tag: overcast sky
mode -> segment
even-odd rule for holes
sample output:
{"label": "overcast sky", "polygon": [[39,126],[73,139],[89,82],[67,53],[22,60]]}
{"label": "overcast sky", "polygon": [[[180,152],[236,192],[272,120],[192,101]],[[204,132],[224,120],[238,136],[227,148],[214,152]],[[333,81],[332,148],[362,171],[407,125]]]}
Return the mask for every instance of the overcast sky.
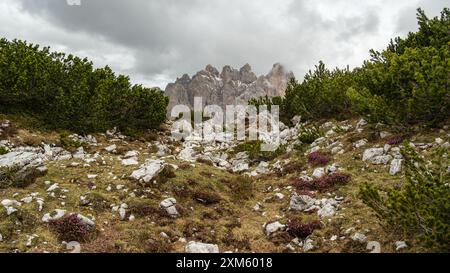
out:
{"label": "overcast sky", "polygon": [[110,65],[116,72],[129,75],[134,83],[141,83],[148,86],[158,86],[164,89],[166,85],[185,73],[192,74],[210,64],[220,69],[227,64],[239,68],[248,62],[257,74],[266,74],[277,61],[291,69],[299,79],[320,60],[332,67],[358,66],[367,58],[369,49],[383,49],[391,38],[416,30],[415,9],[420,6],[431,16],[436,16],[448,4],[448,0],[374,0],[370,1],[350,0],[179,0],[81,0],[81,6],[68,6],[66,0],[0,0],[0,35],[9,39],[19,38],[42,45],[50,45],[53,49],[75,54],[92,59],[96,66]]}

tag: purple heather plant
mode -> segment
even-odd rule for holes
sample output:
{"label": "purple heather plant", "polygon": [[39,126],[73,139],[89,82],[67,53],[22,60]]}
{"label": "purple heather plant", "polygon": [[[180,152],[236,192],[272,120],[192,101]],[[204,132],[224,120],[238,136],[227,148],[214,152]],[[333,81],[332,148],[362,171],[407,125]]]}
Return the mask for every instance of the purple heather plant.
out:
{"label": "purple heather plant", "polygon": [[397,145],[401,144],[404,140],[404,137],[400,135],[395,135],[397,136],[394,136],[388,139],[386,143],[390,145]]}
{"label": "purple heather plant", "polygon": [[287,226],[288,228],[287,230],[290,235],[294,237],[302,238],[303,239],[311,235],[314,231],[314,230],[319,229],[323,226],[322,225],[319,221],[314,221],[303,224],[301,220],[295,219],[294,220],[290,220]]}
{"label": "purple heather plant", "polygon": [[325,154],[319,151],[315,152],[314,152],[308,155],[308,162],[314,166],[324,166],[328,164],[330,160],[328,156]]}
{"label": "purple heather plant", "polygon": [[75,214],[71,214],[60,219],[53,221],[50,223],[52,227],[58,235],[60,240],[69,241],[86,241],[87,237],[91,231],[91,228],[86,224]]}
{"label": "purple heather plant", "polygon": [[321,177],[310,181],[302,178],[294,180],[293,184],[296,187],[297,191],[318,191],[323,192],[337,185],[342,185],[347,183],[350,179],[350,175],[348,174],[338,172],[332,174]]}

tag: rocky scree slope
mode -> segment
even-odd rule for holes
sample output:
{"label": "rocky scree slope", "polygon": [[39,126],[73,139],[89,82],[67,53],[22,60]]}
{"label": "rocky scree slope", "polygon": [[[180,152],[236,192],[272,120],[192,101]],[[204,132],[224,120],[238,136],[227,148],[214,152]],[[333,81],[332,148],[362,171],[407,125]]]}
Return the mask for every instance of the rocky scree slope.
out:
{"label": "rocky scree slope", "polygon": [[[367,182],[386,187],[400,185],[404,178],[399,143],[390,128],[382,125],[369,125],[364,120],[330,121],[304,125],[294,119],[294,127],[281,126],[282,149],[275,154],[261,155],[242,148],[256,144],[235,142],[219,136],[211,139],[202,140],[196,131],[186,135],[182,142],[171,139],[171,122],[166,129],[139,139],[132,139],[113,129],[103,134],[84,136],[58,134],[54,132],[31,132],[3,118],[0,123],[0,171],[0,251],[5,252],[406,252],[427,251],[414,241],[383,228],[372,210],[363,204],[358,196],[359,184]],[[448,124],[440,129],[408,136],[422,157],[429,158],[433,149],[449,147],[450,132]],[[306,129],[315,127],[322,133],[311,142],[302,142],[299,137]]]}

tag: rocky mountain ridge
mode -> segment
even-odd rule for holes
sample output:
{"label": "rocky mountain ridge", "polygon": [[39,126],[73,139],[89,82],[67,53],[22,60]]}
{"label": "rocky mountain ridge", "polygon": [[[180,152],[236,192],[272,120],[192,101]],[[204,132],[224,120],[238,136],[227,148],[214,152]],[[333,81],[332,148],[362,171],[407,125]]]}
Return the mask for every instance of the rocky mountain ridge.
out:
{"label": "rocky mountain ridge", "polygon": [[204,69],[195,74],[192,78],[186,74],[179,78],[173,83],[168,84],[165,90],[165,94],[170,98],[168,109],[169,116],[172,108],[176,105],[188,105],[192,110],[194,102],[194,97],[202,97],[203,101],[203,105],[218,105],[222,107],[227,105],[246,104],[250,99],[265,96],[273,97],[276,96],[284,96],[286,88],[290,79],[295,75],[291,72],[286,70],[281,64],[276,63],[267,75],[257,76],[252,70],[251,66],[248,63],[238,70],[227,65],[219,72],[216,68],[211,65],[207,65]]}

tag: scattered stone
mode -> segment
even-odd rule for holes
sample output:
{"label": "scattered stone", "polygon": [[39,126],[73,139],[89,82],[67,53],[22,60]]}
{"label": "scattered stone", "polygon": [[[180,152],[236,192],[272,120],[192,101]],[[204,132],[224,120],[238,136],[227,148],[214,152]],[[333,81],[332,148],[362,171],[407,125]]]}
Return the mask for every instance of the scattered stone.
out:
{"label": "scattered stone", "polygon": [[269,163],[262,161],[258,166],[255,171],[260,174],[266,174],[270,172],[269,167]]}
{"label": "scattered stone", "polygon": [[91,226],[91,227],[95,226],[95,222],[92,220],[88,218],[87,217],[80,214],[77,214],[77,218],[83,223],[86,225]]}
{"label": "scattered stone", "polygon": [[175,198],[167,198],[160,203],[160,207],[166,211],[168,215],[172,217],[173,218],[175,218],[179,216],[179,214],[176,208],[176,206],[177,202]]}
{"label": "scattered stone", "polygon": [[316,168],[313,173],[312,176],[315,178],[320,178],[324,176],[325,176],[326,172],[325,174],[325,168]]}
{"label": "scattered stone", "polygon": [[33,197],[32,196],[28,196],[26,197],[21,199],[20,201],[23,203],[28,204],[32,202],[33,201]]}
{"label": "scattered stone", "polygon": [[9,175],[11,180],[17,182],[22,182],[28,184],[32,183],[39,177],[46,175],[48,170],[44,163],[43,156],[40,154],[32,152],[18,151],[16,152],[11,152],[0,156],[0,168],[7,168],[10,173]]}
{"label": "scattered stone", "polygon": [[142,181],[146,183],[150,182],[152,180],[165,168],[166,164],[164,161],[160,160],[147,160],[144,164],[140,166],[140,168],[132,173],[130,177],[138,181]]}
{"label": "scattered stone", "polygon": [[239,161],[239,162],[233,164],[232,169],[232,170],[234,173],[238,173],[243,172],[249,170],[249,164],[246,162]]}
{"label": "scattered stone", "polygon": [[276,193],[275,196],[276,197],[281,200],[284,199],[285,195],[281,193]]}
{"label": "scattered stone", "polygon": [[402,241],[398,241],[395,243],[396,249],[396,251],[399,251],[408,247],[409,246],[405,243],[407,242]]}
{"label": "scattered stone", "polygon": [[2,204],[6,210],[6,212],[8,216],[18,211],[19,210],[15,207],[20,207],[22,204],[19,202],[15,200],[12,200],[6,199],[1,202],[1,206]]}
{"label": "scattered stone", "polygon": [[42,221],[46,223],[60,219],[66,215],[66,210],[56,209],[54,211],[50,213],[46,213],[42,218]]}
{"label": "scattered stone", "polygon": [[119,215],[119,216],[122,221],[125,220],[126,216],[126,210],[128,207],[128,205],[126,204],[121,204],[120,208],[118,209]]}
{"label": "scattered stone", "polygon": [[441,145],[444,144],[444,140],[440,138],[436,138],[435,141],[435,142],[437,145]]}
{"label": "scattered stone", "polygon": [[91,135],[83,136],[78,135],[76,134],[72,134],[74,135],[70,135],[69,138],[74,141],[77,142],[85,143],[91,145],[96,145],[97,143],[97,142],[96,138]]}
{"label": "scattered stone", "polygon": [[302,116],[296,116],[292,118],[291,121],[294,125],[296,125],[300,123],[302,118],[300,117]]}
{"label": "scattered stone", "polygon": [[385,131],[381,131],[383,132],[380,132],[380,138],[383,139],[387,138],[387,137],[391,136],[391,133]]}
{"label": "scattered stone", "polygon": [[156,146],[158,150],[157,155],[157,156],[162,157],[167,155],[170,154],[170,150],[166,145],[162,144],[157,144]]}
{"label": "scattered stone", "polygon": [[360,233],[355,233],[355,234],[351,236],[351,238],[353,241],[357,241],[358,242],[363,243],[367,241],[367,237],[364,234]]}
{"label": "scattered stone", "polygon": [[137,151],[128,151],[124,156],[123,158],[134,158],[138,156],[139,154],[139,152]]}
{"label": "scattered stone", "polygon": [[261,211],[263,207],[260,203],[257,203],[253,208],[253,210],[259,212],[257,211]]}
{"label": "scattered stone", "polygon": [[94,179],[98,177],[98,175],[93,174],[89,174],[87,175],[88,179]]}
{"label": "scattered stone", "polygon": [[290,209],[296,211],[307,211],[311,210],[311,208],[315,206],[316,200],[306,195],[295,195],[291,197],[290,204]]}
{"label": "scattered stone", "polygon": [[393,158],[391,155],[380,155],[382,156],[377,156],[371,159],[370,162],[375,165],[385,165],[389,163]]}
{"label": "scattered stone", "polygon": [[196,160],[196,153],[193,147],[186,147],[179,153],[178,158],[181,160],[189,162],[195,162]]}
{"label": "scattered stone", "polygon": [[285,229],[286,227],[286,226],[277,221],[266,225],[265,228],[265,232],[267,236],[269,236],[278,231],[281,231]]}
{"label": "scattered stone", "polygon": [[103,148],[108,152],[111,153],[115,153],[117,149],[117,145],[113,144],[114,145],[111,145],[107,147]]}
{"label": "scattered stone", "polygon": [[317,212],[320,217],[330,217],[335,215],[336,214],[336,210],[335,205],[334,207],[331,203],[327,203],[321,207]]}
{"label": "scattered stone", "polygon": [[218,245],[212,244],[208,244],[197,242],[192,241],[188,243],[185,248],[186,253],[195,253],[199,254],[214,253],[219,253],[219,249]]}
{"label": "scattered stone", "polygon": [[390,175],[394,176],[400,172],[401,172],[402,168],[403,159],[393,159],[391,163],[390,169],[389,174],[390,172]]}
{"label": "scattered stone", "polygon": [[381,253],[381,244],[379,242],[375,241],[369,241],[366,248],[367,250],[371,250],[370,253]]}
{"label": "scattered stone", "polygon": [[365,139],[362,139],[358,141],[354,143],[353,142],[353,147],[356,149],[364,146],[369,142]]}
{"label": "scattered stone", "polygon": [[303,250],[304,252],[308,252],[314,249],[314,243],[313,245],[314,241],[311,239],[306,239],[303,245]]}
{"label": "scattered stone", "polygon": [[122,160],[121,162],[123,166],[131,166],[138,165],[139,163],[137,157],[130,157],[132,158],[127,158]]}
{"label": "scattered stone", "polygon": [[59,189],[59,185],[58,183],[54,183],[54,184],[50,186],[47,190],[47,192],[52,192],[56,190],[57,189]]}
{"label": "scattered stone", "polygon": [[356,128],[359,129],[367,125],[368,124],[367,121],[366,121],[363,119],[361,119],[357,124]]}
{"label": "scattered stone", "polygon": [[384,149],[382,148],[372,148],[364,151],[363,156],[363,161],[369,161],[373,159],[378,156],[382,156],[384,153]]}
{"label": "scattered stone", "polygon": [[27,235],[27,240],[26,245],[27,247],[31,247],[33,245],[33,241],[40,236],[37,235],[35,234],[31,235]]}

